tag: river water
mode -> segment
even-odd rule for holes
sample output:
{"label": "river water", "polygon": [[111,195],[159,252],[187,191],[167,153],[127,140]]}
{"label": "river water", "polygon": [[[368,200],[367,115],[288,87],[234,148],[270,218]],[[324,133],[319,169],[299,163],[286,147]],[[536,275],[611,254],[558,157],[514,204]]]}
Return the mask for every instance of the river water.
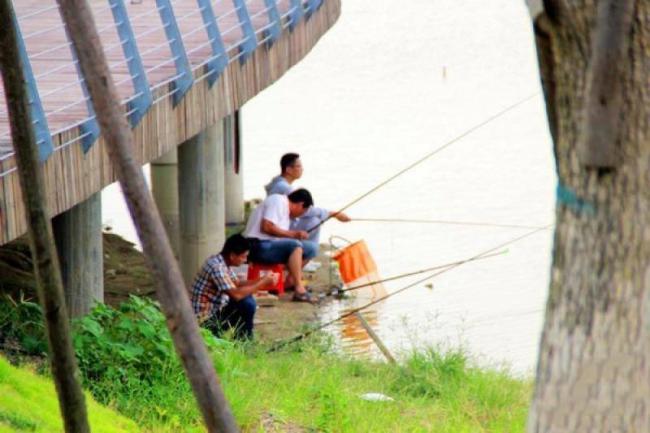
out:
{"label": "river water", "polygon": [[[306,172],[298,184],[311,190],[318,205],[333,209],[340,208],[408,165],[505,108],[531,95],[536,96],[447,148],[351,207],[346,213],[358,218],[441,220],[541,226],[553,223],[555,174],[529,16],[523,0],[411,0],[404,2],[381,0],[344,0],[342,18],[307,57],[281,80],[248,103],[242,110],[246,199],[263,196],[263,185],[278,172],[278,158],[287,151],[300,152]],[[376,331],[394,353],[403,353],[415,347],[464,347],[480,364],[507,365],[520,374],[530,374],[535,366],[549,278],[552,230],[543,231],[508,247],[507,254],[458,267],[431,280],[432,289],[420,284],[380,304],[368,317]],[[345,224],[334,221],[324,225],[323,240],[332,235],[367,242],[383,277],[390,276],[468,258],[525,233],[526,229],[415,223],[352,222]],[[118,192],[114,184],[105,190],[104,220],[127,238],[136,239],[123,206],[106,206]],[[356,342],[343,344],[377,355],[352,320],[330,331]],[[347,307],[337,302],[325,308],[324,319],[333,318]],[[412,282],[413,278],[384,284],[388,293]]]}

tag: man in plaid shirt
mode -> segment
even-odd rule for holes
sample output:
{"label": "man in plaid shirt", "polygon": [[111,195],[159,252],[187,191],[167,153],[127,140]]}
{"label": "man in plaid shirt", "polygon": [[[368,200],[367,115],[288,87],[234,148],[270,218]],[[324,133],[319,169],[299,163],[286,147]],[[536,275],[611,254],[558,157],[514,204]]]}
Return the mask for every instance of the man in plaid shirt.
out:
{"label": "man in plaid shirt", "polygon": [[253,332],[253,322],[256,309],[256,303],[253,294],[260,290],[274,285],[277,277],[273,275],[268,275],[255,281],[240,281],[231,268],[241,265],[247,261],[250,245],[250,241],[238,233],[228,238],[220,254],[214,255],[207,259],[193,282],[191,300],[194,311],[200,324],[210,330],[217,335],[224,329],[234,328],[236,338],[252,338]]}

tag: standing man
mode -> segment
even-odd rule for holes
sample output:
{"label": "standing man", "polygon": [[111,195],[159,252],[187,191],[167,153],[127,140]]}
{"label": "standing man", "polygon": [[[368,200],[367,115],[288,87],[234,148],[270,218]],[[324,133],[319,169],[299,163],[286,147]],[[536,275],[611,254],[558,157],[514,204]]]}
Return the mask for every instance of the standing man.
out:
{"label": "standing man", "polygon": [[[303,175],[303,167],[298,153],[287,153],[282,156],[280,162],[281,174],[273,178],[270,183],[264,186],[268,196],[275,194],[289,195],[294,189],[292,183]],[[305,214],[298,218],[292,220],[290,229],[299,231],[307,231],[309,236],[308,240],[319,244],[320,232],[320,224],[331,216],[342,222],[349,222],[350,218],[345,213],[329,211],[323,208],[312,206]]]}
{"label": "standing man", "polygon": [[213,332],[217,337],[224,330],[231,328],[235,330],[235,337],[241,339],[251,339],[253,335],[253,323],[257,305],[253,296],[257,291],[273,286],[276,281],[274,275],[269,275],[252,282],[240,280],[231,268],[242,265],[246,262],[250,249],[250,241],[239,234],[235,234],[227,239],[220,254],[214,255],[208,258],[197,275],[192,286],[191,300],[194,311],[200,324]]}
{"label": "standing man", "polygon": [[314,204],[311,194],[305,189],[298,189],[288,195],[278,194],[269,195],[262,203],[257,206],[250,216],[244,233],[251,241],[251,261],[258,263],[271,264],[281,263],[286,265],[289,274],[287,285],[293,285],[295,291],[292,301],[311,302],[312,300],[302,282],[302,268],[308,261],[316,256],[318,251],[318,244],[309,240],[307,231],[290,229],[291,219],[300,217]]}

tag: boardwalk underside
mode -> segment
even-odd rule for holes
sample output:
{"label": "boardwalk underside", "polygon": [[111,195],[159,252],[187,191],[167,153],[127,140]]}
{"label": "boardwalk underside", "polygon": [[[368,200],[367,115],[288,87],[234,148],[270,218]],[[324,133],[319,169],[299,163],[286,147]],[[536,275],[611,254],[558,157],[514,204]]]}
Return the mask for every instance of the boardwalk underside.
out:
{"label": "boardwalk underside", "polygon": [[[260,44],[249,59],[243,65],[239,60],[231,62],[216,83],[210,89],[202,67],[194,72],[195,84],[177,106],[173,106],[171,95],[173,88],[171,83],[155,86],[174,74],[174,63],[156,69],[150,77],[155,103],[141,122],[133,131],[138,161],[145,164],[168,152],[203,129],[235,111],[251,98],[278,79],[309,52],[319,39],[336,21],[340,13],[340,0],[326,0],[309,20],[302,20],[292,32],[285,28],[278,40],[270,47]],[[87,115],[85,104],[78,104],[78,111],[66,111],[48,118],[51,131],[59,131],[53,138],[55,151],[43,165],[48,192],[49,206],[53,216],[65,211],[116,180],[101,137],[85,154],[79,141],[80,129],[73,125]],[[0,145],[4,141],[4,155],[0,161],[0,244],[7,243],[26,232],[26,221],[14,158],[11,154],[7,154],[9,141],[5,108],[3,103],[0,108]],[[191,63],[198,66],[210,55],[209,48],[192,50],[192,43],[184,39]],[[69,97],[62,97],[58,103],[64,104],[81,98],[81,90],[71,88]],[[257,29],[267,24],[266,17],[261,13],[256,17],[252,5],[251,15]],[[119,91],[126,97],[134,92],[129,81],[124,79]],[[233,15],[231,24],[219,22],[222,34],[237,23],[237,16]],[[165,43],[164,34],[160,32],[158,39],[146,42],[151,47]],[[46,111],[55,109],[46,95],[42,100]],[[145,54],[143,58],[145,69],[161,59],[148,60]],[[196,39],[193,43],[200,46],[204,34],[195,31]],[[195,10],[196,2],[178,0],[174,5],[193,5]],[[281,12],[288,7],[288,3],[282,1],[277,4]],[[261,0],[248,3],[260,7],[265,3]],[[182,17],[183,9],[179,6],[175,14]],[[30,3],[21,1],[18,11]],[[37,77],[39,72],[35,61],[34,73]],[[140,46],[140,51],[146,53],[147,47]],[[186,21],[187,33],[192,24]],[[238,50],[233,50],[230,56],[237,55]],[[224,36],[225,46],[231,43]],[[76,74],[73,66],[68,73]],[[102,21],[98,19],[98,28],[102,27]],[[264,39],[261,31],[257,40]],[[39,91],[43,94],[48,93],[39,87]],[[28,43],[27,32],[22,30]],[[143,32],[134,28],[134,33]],[[240,33],[233,40],[240,38]]]}

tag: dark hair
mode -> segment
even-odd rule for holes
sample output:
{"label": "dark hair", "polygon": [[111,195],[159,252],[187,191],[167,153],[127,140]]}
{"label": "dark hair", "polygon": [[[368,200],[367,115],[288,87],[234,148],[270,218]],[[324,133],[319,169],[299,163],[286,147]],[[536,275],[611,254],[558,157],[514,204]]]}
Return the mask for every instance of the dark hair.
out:
{"label": "dark hair", "polygon": [[284,173],[288,167],[291,167],[295,163],[297,159],[299,159],[300,155],[296,153],[285,153],[281,158],[280,163],[281,169],[281,173]]}
{"label": "dark hair", "polygon": [[300,188],[290,193],[288,196],[289,201],[293,203],[302,203],[303,208],[306,209],[314,205],[313,199],[309,191],[303,188]]}
{"label": "dark hair", "polygon": [[239,255],[250,250],[251,247],[249,239],[238,233],[231,236],[225,242],[221,252],[221,256],[227,257],[231,253]]}

